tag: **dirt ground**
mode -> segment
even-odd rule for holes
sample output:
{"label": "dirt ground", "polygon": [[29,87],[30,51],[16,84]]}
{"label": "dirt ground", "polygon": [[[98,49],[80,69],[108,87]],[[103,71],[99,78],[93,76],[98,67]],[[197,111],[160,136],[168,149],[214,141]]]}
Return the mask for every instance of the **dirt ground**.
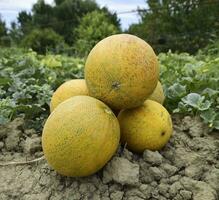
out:
{"label": "dirt ground", "polygon": [[[92,176],[84,178],[73,178],[63,177],[59,175],[48,166],[44,159],[36,163],[23,165],[0,166],[0,200],[9,200],[13,199],[22,200],[144,200],[219,200],[219,132],[209,132],[207,128],[197,119],[188,117],[182,118],[174,116],[174,135],[164,149],[158,152],[146,151],[141,155],[134,154],[121,147],[118,149],[117,153],[109,163],[100,171],[96,174]],[[0,127],[0,164],[10,161],[24,161],[39,157],[43,155],[41,147],[40,134],[31,129],[27,130],[23,130],[23,120],[19,118],[7,125]]]}

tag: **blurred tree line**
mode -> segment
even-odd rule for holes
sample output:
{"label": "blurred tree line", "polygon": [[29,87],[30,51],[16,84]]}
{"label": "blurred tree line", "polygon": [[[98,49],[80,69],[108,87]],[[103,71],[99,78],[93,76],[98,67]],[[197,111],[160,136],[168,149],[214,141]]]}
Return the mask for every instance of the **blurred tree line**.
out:
{"label": "blurred tree line", "polygon": [[[49,50],[54,50],[59,53],[68,49],[70,53],[74,53],[84,57],[97,42],[107,36],[121,32],[120,22],[116,14],[109,11],[106,7],[100,8],[98,4],[93,0],[55,0],[53,5],[48,4],[43,0],[39,0],[33,6],[31,12],[24,11],[20,12],[17,19],[17,23],[12,22],[10,30],[7,30],[5,23],[0,16],[0,45],[9,46],[10,44],[24,47],[31,48],[39,53],[45,54]],[[152,45],[156,52],[165,52],[169,50],[182,52],[183,51],[194,53],[199,49],[219,38],[219,0],[147,0],[148,9],[143,10],[138,8],[138,13],[140,17],[139,23],[131,25],[125,32],[137,35]]]}
{"label": "blurred tree line", "polygon": [[100,8],[98,4],[93,0],[55,0],[53,5],[48,4],[43,0],[39,0],[32,6],[31,12],[23,11],[18,14],[17,23],[13,22],[10,30],[8,34],[6,32],[5,23],[0,19],[0,37],[8,35],[14,44],[27,48],[29,47],[40,53],[45,54],[47,50],[55,49],[60,52],[64,49],[69,49],[74,52],[77,51],[81,55],[85,55],[96,42],[109,35],[121,32],[119,19],[115,13],[111,13],[106,7]]}
{"label": "blurred tree line", "polygon": [[204,47],[208,44],[212,42],[219,37],[219,0],[148,0],[147,2],[149,9],[143,11],[139,9],[140,23],[131,25],[128,31],[129,33],[134,34],[149,42],[154,48],[158,52],[165,52],[169,50],[183,52],[195,53],[199,49]]}

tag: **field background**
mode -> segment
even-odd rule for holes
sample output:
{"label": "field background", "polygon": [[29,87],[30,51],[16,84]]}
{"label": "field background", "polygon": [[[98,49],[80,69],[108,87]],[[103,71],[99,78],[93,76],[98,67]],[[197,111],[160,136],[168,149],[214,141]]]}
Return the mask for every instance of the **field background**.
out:
{"label": "field background", "polygon": [[[0,50],[0,73],[1,77],[0,82],[0,123],[4,124],[19,116],[24,117],[27,128],[34,128],[38,130],[42,129],[44,121],[48,117],[50,100],[54,90],[64,82],[71,79],[83,78],[85,58],[74,57],[63,55],[54,54],[40,55],[31,50],[26,50],[15,48],[4,48]],[[173,53],[170,51],[166,53],[160,53],[158,56],[160,64],[160,80],[163,86],[166,98],[164,105],[170,113],[179,113],[183,115],[199,116],[209,127],[209,130],[215,129],[219,129],[219,57],[219,43],[216,43],[200,51],[195,55],[191,55],[187,53]]]}

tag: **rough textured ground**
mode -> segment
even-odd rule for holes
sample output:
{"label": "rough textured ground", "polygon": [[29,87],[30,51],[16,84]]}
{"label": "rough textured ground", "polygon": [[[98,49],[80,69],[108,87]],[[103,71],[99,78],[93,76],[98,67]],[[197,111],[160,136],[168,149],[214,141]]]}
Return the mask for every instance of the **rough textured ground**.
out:
{"label": "rough textured ground", "polygon": [[[207,129],[203,125],[198,119],[191,119],[190,117],[180,118],[174,117],[174,134],[167,146],[159,152],[145,151],[143,155],[139,155],[133,154],[126,149],[120,147],[117,153],[111,161],[99,172],[92,176],[84,178],[70,178],[62,177],[49,168],[45,160],[29,165],[25,165],[0,167],[0,200],[6,200],[16,199],[21,200],[60,200],[64,199],[69,200],[137,200],[165,200],[169,199],[178,200],[215,200],[219,199],[219,132],[214,132],[208,133]],[[0,127],[0,162],[4,163],[7,161],[20,161],[32,159],[42,155],[40,140],[40,135],[33,130],[23,130],[23,119],[17,119],[6,126]]]}

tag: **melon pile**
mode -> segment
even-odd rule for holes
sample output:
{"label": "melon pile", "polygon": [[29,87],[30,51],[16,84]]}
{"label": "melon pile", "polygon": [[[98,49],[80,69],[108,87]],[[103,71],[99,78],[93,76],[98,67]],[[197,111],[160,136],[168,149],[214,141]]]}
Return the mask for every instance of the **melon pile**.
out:
{"label": "melon pile", "polygon": [[81,177],[90,175],[101,169],[112,157],[115,153],[120,143],[125,146],[130,150],[137,153],[142,153],[145,149],[156,150],[160,150],[168,141],[172,134],[172,123],[171,118],[168,112],[162,105],[164,101],[164,96],[162,86],[159,80],[159,67],[156,55],[150,45],[143,40],[135,36],[127,34],[118,34],[106,38],[101,41],[92,49],[87,58],[85,66],[85,80],[71,80],[64,83],[55,91],[52,97],[50,107],[51,113],[44,126],[42,137],[42,144],[45,157],[51,167],[61,174],[66,176]]}

